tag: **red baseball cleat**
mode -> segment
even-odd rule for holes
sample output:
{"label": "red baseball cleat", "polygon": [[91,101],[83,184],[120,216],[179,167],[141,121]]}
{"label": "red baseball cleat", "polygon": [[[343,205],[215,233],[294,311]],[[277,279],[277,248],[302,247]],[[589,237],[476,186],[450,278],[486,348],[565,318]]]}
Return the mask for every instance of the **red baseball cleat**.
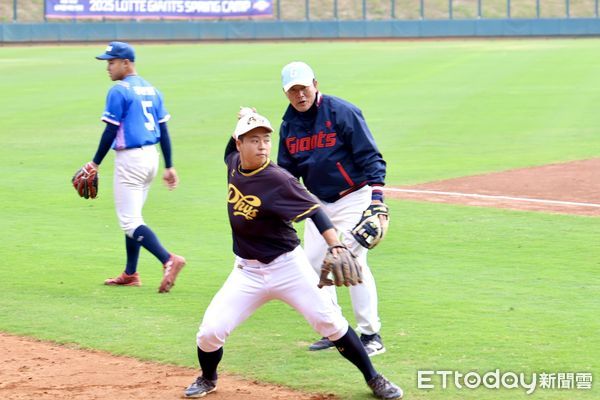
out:
{"label": "red baseball cleat", "polygon": [[138,272],[136,272],[133,274],[129,275],[124,272],[117,277],[113,278],[106,279],[104,283],[105,285],[118,286],[141,286],[141,281]]}
{"label": "red baseball cleat", "polygon": [[174,285],[177,276],[186,263],[185,258],[179,255],[171,254],[169,260],[165,263],[163,267],[164,271],[164,275],[158,291],[160,293],[164,293],[169,292]]}

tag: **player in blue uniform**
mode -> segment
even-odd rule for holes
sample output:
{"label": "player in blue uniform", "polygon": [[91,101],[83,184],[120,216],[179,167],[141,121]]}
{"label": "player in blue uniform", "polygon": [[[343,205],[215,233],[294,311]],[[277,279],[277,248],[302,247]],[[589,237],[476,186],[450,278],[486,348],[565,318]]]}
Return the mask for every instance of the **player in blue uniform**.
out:
{"label": "player in blue uniform", "polygon": [[[343,242],[357,257],[363,268],[363,284],[349,287],[352,304],[362,341],[370,356],[383,353],[385,349],[380,334],[381,323],[378,313],[378,302],[375,281],[367,262],[367,249],[363,247],[353,238],[351,231],[361,218],[363,211],[371,205],[383,202],[383,188],[386,172],[386,165],[362,114],[356,106],[342,99],[320,93],[317,88],[317,82],[313,70],[304,62],[291,62],[282,69],[282,86],[289,103],[280,128],[278,164],[304,183],[308,190],[319,198],[320,204],[342,236]],[[327,246],[310,220],[305,223],[304,248],[313,268],[319,272]],[[335,345],[328,339],[324,337],[309,347],[310,350],[322,350]],[[336,298],[335,287],[330,287],[331,295]]]}
{"label": "player in blue uniform", "polygon": [[107,70],[112,81],[118,81],[108,92],[102,119],[106,124],[96,153],[92,161],[88,162],[83,168],[97,170],[103,159],[111,148],[115,150],[114,187],[114,195],[116,210],[120,226],[125,233],[126,261],[125,271],[115,278],[105,280],[105,285],[140,286],[141,282],[137,268],[139,254],[141,246],[150,252],[159,260],[163,267],[163,277],[158,292],[168,292],[174,284],[177,275],[185,264],[185,258],[168,252],[161,244],[155,233],[144,223],[142,209],[152,182],[158,172],[159,162],[159,155],[155,145],[160,142],[165,162],[164,181],[170,190],[175,189],[178,183],[178,177],[172,162],[171,143],[166,123],[170,117],[163,104],[163,97],[159,91],[136,73],[134,48],[125,42],[111,42],[103,53],[95,58],[107,61]]}
{"label": "player in blue uniform", "polygon": [[186,397],[202,397],[216,390],[218,365],[223,355],[223,344],[233,330],[269,300],[281,300],[296,309],[316,331],[332,340],[340,353],[360,370],[375,396],[384,399],[400,399],[403,391],[375,370],[360,340],[328,293],[318,288],[319,278],[313,271],[300,244],[292,223],[308,218],[312,220],[323,239],[329,246],[340,245],[335,229],[315,198],[289,173],[270,161],[272,127],[266,118],[246,108],[226,149],[225,160],[228,170],[228,213],[232,232],[235,261],[231,273],[206,310],[197,335],[197,353],[202,374],[185,391]]}

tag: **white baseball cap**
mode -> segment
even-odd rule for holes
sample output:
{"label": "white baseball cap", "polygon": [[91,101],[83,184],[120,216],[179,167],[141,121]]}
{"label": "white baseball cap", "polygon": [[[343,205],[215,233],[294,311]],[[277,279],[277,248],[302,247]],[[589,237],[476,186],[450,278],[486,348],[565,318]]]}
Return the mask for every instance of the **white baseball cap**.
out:
{"label": "white baseball cap", "polygon": [[262,127],[266,129],[270,132],[274,132],[268,119],[253,111],[242,115],[237,124],[235,130],[233,134],[233,138],[237,140],[241,136],[247,133],[256,128]]}
{"label": "white baseball cap", "polygon": [[313,84],[313,80],[315,79],[315,75],[313,71],[310,66],[303,62],[296,61],[288,64],[282,69],[282,85],[285,92],[295,85],[310,86]]}

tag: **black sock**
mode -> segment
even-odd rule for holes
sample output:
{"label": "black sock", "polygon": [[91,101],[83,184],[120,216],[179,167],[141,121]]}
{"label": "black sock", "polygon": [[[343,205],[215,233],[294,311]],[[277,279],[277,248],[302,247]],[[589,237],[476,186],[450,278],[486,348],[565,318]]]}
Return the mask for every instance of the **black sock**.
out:
{"label": "black sock", "polygon": [[141,244],[132,238],[125,235],[126,243],[126,247],[127,259],[125,273],[129,275],[133,274],[137,271],[137,266],[140,250]]}
{"label": "black sock", "polygon": [[134,231],[133,235],[133,239],[140,243],[144,248],[150,252],[164,264],[169,260],[170,256],[168,252],[161,244],[157,237],[151,229],[147,226],[141,225]]}
{"label": "black sock", "polygon": [[344,336],[337,340],[333,341],[340,354],[356,366],[361,372],[367,382],[376,376],[377,373],[362,343],[354,330],[350,327],[348,327],[348,331]]}
{"label": "black sock", "polygon": [[213,352],[206,352],[202,351],[198,346],[197,348],[197,353],[200,366],[202,370],[202,376],[206,379],[213,381],[216,381],[218,377],[217,372],[217,367],[222,358],[223,354],[223,347]]}

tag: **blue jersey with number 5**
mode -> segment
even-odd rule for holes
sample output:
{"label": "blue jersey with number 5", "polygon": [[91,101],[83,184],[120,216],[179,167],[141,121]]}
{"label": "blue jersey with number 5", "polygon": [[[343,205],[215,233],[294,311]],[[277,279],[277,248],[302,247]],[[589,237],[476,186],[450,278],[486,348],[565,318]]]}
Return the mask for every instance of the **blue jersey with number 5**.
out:
{"label": "blue jersey with number 5", "polygon": [[107,97],[105,110],[101,119],[106,122],[119,126],[112,148],[118,150],[156,144],[160,139],[160,130],[159,123],[166,122],[170,117],[163,104],[163,98],[159,91],[138,75],[130,75],[118,83],[109,90]]}

